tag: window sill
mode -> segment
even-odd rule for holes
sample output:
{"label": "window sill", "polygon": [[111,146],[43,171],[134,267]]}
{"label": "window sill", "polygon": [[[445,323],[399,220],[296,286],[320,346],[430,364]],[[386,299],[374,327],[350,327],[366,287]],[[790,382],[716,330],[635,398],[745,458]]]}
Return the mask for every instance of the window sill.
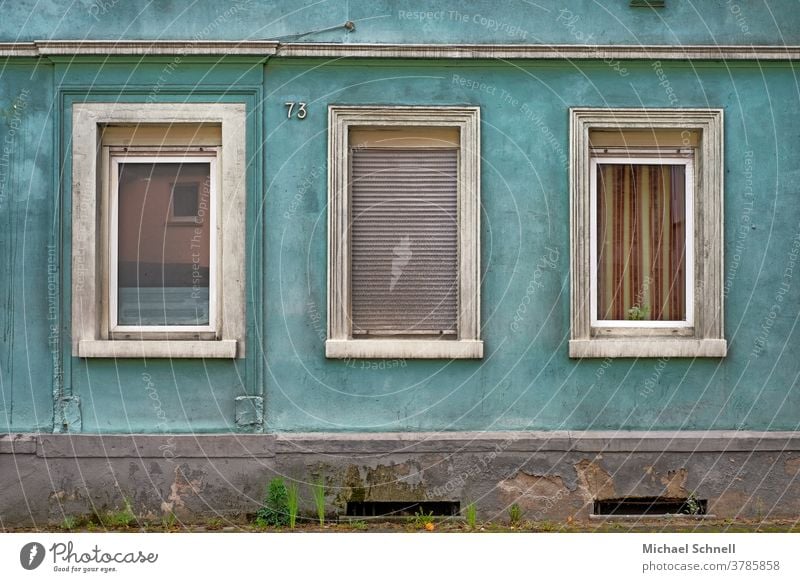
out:
{"label": "window sill", "polygon": [[483,342],[479,340],[398,340],[388,339],[384,340],[326,340],[326,358],[359,358],[436,359],[479,359],[483,357]]}
{"label": "window sill", "polygon": [[702,357],[722,358],[727,355],[727,342],[723,339],[703,339],[662,338],[658,339],[609,339],[569,340],[569,357],[575,358],[656,357],[685,357],[689,358]]}
{"label": "window sill", "polygon": [[232,359],[237,357],[237,340],[197,341],[178,341],[156,340],[131,341],[121,340],[110,341],[105,340],[80,340],[77,355],[82,358],[209,358]]}

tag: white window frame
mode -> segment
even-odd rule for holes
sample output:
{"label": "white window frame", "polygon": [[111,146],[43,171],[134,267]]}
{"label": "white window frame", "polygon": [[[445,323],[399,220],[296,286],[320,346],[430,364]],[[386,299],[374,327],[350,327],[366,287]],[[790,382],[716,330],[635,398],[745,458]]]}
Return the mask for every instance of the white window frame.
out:
{"label": "white window frame", "polygon": [[[244,358],[245,344],[246,105],[242,103],[76,103],[72,110],[72,272],[72,352],[77,358]],[[217,188],[215,222],[212,232],[212,262],[217,265],[214,307],[216,311],[210,330],[188,330],[183,326],[164,326],[165,330],[157,330],[152,326],[142,326],[142,330],[118,330],[111,325],[111,274],[116,272],[109,261],[111,208],[107,185],[112,177],[109,148],[102,143],[103,128],[117,125],[139,127],[145,124],[160,128],[156,133],[165,137],[145,144],[161,162],[170,155],[185,157],[198,146],[217,146],[216,180],[212,179],[212,188]],[[221,144],[200,136],[176,140],[171,128],[182,124],[206,124],[219,127]]]}
{"label": "white window frame", "polygon": [[[479,107],[447,106],[436,107],[420,106],[375,107],[334,105],[329,107],[328,128],[328,335],[324,350],[327,358],[483,358],[483,343],[480,338],[480,114]],[[349,166],[349,131],[353,127],[374,129],[405,127],[453,128],[459,129],[458,216],[459,246],[458,334],[457,339],[353,338],[350,317],[350,270],[349,237],[350,205]]]}
{"label": "white window frame", "polygon": [[[638,357],[724,357],[727,353],[727,343],[724,337],[723,270],[723,168],[723,111],[719,109],[671,109],[571,108],[570,113],[570,238],[571,251],[570,272],[570,329],[569,356],[575,358]],[[593,130],[633,131],[660,131],[677,130],[700,135],[699,144],[693,146],[687,138],[686,148],[692,147],[691,188],[687,188],[687,237],[691,237],[691,252],[687,249],[687,286],[687,322],[621,321],[596,321],[596,164],[619,158],[627,163],[644,163],[651,158],[668,164],[665,149],[673,150],[675,159],[685,158],[685,148],[658,148],[645,154],[645,148],[630,148],[625,153],[613,152],[607,155],[596,155],[591,146],[589,133]]]}
{"label": "white window frame", "polygon": [[[110,155],[109,196],[109,236],[108,269],[109,333],[112,338],[115,334],[159,332],[209,332],[216,333],[218,327],[217,314],[217,303],[219,296],[217,285],[218,271],[217,253],[218,237],[213,235],[217,232],[217,153],[215,149],[213,155],[191,154],[178,156],[169,154],[144,156],[126,155]],[[118,320],[118,268],[119,244],[118,235],[119,213],[119,172],[118,168],[120,163],[130,164],[147,163],[209,164],[209,227],[210,231],[209,266],[209,325],[119,325]],[[186,220],[181,220],[178,225],[194,224]],[[169,200],[171,214],[173,200]]]}
{"label": "white window frame", "polygon": [[[650,155],[642,156],[606,157],[592,155],[590,162],[590,253],[591,321],[592,327],[621,328],[668,328],[693,327],[694,323],[694,167],[693,159],[689,157],[665,156],[654,157]],[[597,273],[597,164],[640,165],[683,165],[685,169],[685,231],[686,235],[685,246],[685,299],[686,319],[681,321],[667,320],[656,321],[652,320],[629,321],[625,320],[599,320],[597,316],[598,300]]]}

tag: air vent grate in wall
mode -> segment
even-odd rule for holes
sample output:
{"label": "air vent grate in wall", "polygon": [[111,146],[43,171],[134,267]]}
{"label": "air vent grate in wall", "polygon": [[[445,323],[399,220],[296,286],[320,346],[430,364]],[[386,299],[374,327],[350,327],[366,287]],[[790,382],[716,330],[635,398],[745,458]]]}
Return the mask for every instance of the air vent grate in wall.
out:
{"label": "air vent grate in wall", "polygon": [[665,5],[665,0],[631,0],[630,7],[639,8],[663,8]]}
{"label": "air vent grate in wall", "polygon": [[421,511],[427,515],[431,513],[435,516],[458,516],[460,509],[460,503],[448,501],[355,501],[346,503],[346,517],[387,517],[391,518],[413,516]]}
{"label": "air vent grate in wall", "polygon": [[691,498],[669,497],[626,497],[622,498],[594,500],[594,515],[628,516],[685,514],[690,515],[705,515],[707,510],[707,500]]}

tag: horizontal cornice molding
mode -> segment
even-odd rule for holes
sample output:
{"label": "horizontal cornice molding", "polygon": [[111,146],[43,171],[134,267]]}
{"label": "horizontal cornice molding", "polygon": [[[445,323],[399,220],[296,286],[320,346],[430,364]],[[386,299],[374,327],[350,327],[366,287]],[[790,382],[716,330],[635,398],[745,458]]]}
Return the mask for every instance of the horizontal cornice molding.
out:
{"label": "horizontal cornice molding", "polygon": [[29,42],[0,42],[0,56],[31,57],[97,55],[109,56],[122,55],[167,56],[171,55],[258,56],[309,57],[342,58],[346,57],[448,59],[602,59],[713,60],[739,60],[780,61],[800,59],[800,46],[688,45],[557,45],[535,44],[363,44],[278,42],[269,40],[251,41],[223,41],[187,40],[159,41],[137,40],[110,41],[100,40],[44,40]]}
{"label": "horizontal cornice molding", "polygon": [[556,431],[460,432],[353,433],[197,434],[58,434],[46,433],[0,434],[0,454],[33,454],[48,458],[96,457],[160,457],[167,443],[174,457],[270,457],[278,455],[325,454],[360,456],[412,453],[466,453],[499,452],[528,454],[548,451],[570,453],[751,453],[755,452],[796,453],[800,450],[800,431],[713,431]]}

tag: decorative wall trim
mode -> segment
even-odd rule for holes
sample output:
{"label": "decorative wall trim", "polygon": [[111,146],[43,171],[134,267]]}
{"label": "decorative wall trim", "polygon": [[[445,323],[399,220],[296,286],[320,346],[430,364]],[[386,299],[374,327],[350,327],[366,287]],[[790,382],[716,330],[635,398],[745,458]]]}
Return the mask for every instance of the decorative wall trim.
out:
{"label": "decorative wall trim", "polygon": [[378,339],[338,340],[328,339],[326,343],[326,358],[389,358],[412,359],[478,359],[483,358],[483,342],[479,340],[404,340]]}
{"label": "decorative wall trim", "polygon": [[757,60],[795,60],[800,58],[800,47],[763,46],[759,47],[690,45],[685,46],[655,45],[599,45],[589,46],[573,45],[455,44],[451,45],[421,44],[377,44],[345,45],[333,43],[290,43],[280,45],[277,52],[278,56],[305,57],[358,57],[468,59],[632,59],[686,60],[690,59]]}
{"label": "decorative wall trim", "polygon": [[42,40],[31,42],[0,42],[0,56],[23,57],[99,55],[163,55],[264,56],[341,58],[345,57],[451,59],[581,59],[600,60],[604,59],[691,60],[716,60],[737,61],[741,60],[774,61],[800,60],[800,46],[684,45],[555,45],[540,44],[366,44],[316,43],[282,43],[270,40],[256,41],[205,41],[185,40],[163,41],[133,40],[116,41],[100,40]]}
{"label": "decorative wall trim", "polygon": [[505,452],[587,452],[591,453],[662,452],[728,452],[777,451],[786,452],[800,450],[800,431],[721,431],[500,431],[492,432],[470,431],[448,432],[370,433],[277,433],[275,444],[277,454],[304,452],[334,454],[371,454],[407,452],[477,452],[501,450]]}
{"label": "decorative wall trim", "polygon": [[701,340],[672,338],[652,339],[630,339],[626,340],[616,339],[595,338],[582,340],[570,340],[569,345],[570,357],[579,358],[656,357],[674,358],[725,357],[727,353],[727,342],[723,339],[705,339]]}
{"label": "decorative wall trim", "polygon": [[226,340],[221,340],[83,340],[79,341],[77,356],[83,358],[222,358],[231,359],[237,357],[237,341],[232,339]]}
{"label": "decorative wall trim", "polygon": [[[53,458],[162,458],[168,450],[169,458],[257,458],[275,456],[275,437],[271,435],[227,434],[122,435],[118,434],[8,435],[0,436],[0,453],[15,452],[34,452],[38,457]],[[36,447],[31,451],[30,441]]]}
{"label": "decorative wall trim", "polygon": [[36,43],[32,42],[0,42],[0,57],[37,57],[42,56]]}
{"label": "decorative wall trim", "polygon": [[366,455],[400,453],[429,453],[448,452],[469,453],[489,451],[514,452],[658,453],[665,452],[708,453],[765,451],[784,452],[800,452],[800,431],[545,431],[349,433],[284,433],[259,435],[223,433],[199,434],[10,434],[0,435],[0,454],[34,454],[48,458],[141,458],[162,456],[165,443],[169,443],[172,458],[264,457],[291,454],[335,454]]}

